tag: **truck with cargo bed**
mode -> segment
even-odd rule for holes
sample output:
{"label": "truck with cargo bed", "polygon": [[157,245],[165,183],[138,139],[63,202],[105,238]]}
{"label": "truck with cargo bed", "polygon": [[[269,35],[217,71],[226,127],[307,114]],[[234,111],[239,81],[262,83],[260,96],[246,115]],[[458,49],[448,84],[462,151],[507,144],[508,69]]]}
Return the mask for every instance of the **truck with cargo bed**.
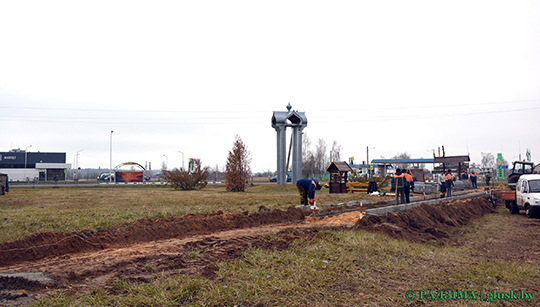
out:
{"label": "truck with cargo bed", "polygon": [[537,217],[540,213],[540,175],[536,174],[527,174],[525,175],[521,175],[515,186],[515,190],[511,191],[501,191],[501,198],[505,200],[506,208],[508,208],[511,214],[518,214],[520,210],[524,210],[528,218]]}

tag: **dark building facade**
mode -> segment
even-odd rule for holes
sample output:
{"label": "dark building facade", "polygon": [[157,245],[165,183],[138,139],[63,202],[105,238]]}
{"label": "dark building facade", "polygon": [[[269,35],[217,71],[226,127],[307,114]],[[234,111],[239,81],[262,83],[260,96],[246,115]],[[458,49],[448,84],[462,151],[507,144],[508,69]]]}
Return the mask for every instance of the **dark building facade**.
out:
{"label": "dark building facade", "polygon": [[7,152],[0,152],[0,172],[8,174],[10,181],[20,181],[33,180],[37,179],[41,181],[48,180],[53,180],[56,174],[57,180],[65,180],[67,171],[71,166],[70,164],[66,164],[66,153],[36,152],[26,152],[23,150],[14,150]]}

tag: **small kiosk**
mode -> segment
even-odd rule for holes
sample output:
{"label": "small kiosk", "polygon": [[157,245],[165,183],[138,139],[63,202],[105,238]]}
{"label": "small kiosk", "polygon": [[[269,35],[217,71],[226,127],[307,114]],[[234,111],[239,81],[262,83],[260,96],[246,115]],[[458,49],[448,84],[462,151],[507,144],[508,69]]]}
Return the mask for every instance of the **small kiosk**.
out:
{"label": "small kiosk", "polygon": [[326,172],[330,173],[329,193],[347,193],[348,172],[352,172],[352,168],[344,161],[333,162],[327,167]]}

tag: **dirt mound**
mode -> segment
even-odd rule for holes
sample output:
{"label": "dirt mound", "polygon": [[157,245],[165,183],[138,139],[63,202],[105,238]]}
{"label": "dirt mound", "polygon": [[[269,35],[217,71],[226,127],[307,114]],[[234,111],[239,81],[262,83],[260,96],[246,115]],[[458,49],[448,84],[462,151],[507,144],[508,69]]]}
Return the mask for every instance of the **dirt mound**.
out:
{"label": "dirt mound", "polygon": [[485,197],[478,197],[471,199],[438,204],[431,206],[424,203],[419,206],[406,211],[391,213],[385,216],[369,215],[358,221],[353,228],[358,229],[364,229],[383,233],[395,238],[404,239],[417,242],[424,242],[449,237],[448,230],[452,227],[457,227],[465,224],[472,218],[480,217],[495,210]]}
{"label": "dirt mound", "polygon": [[277,209],[270,211],[262,211],[254,213],[244,212],[225,214],[221,212],[209,214],[189,214],[185,216],[160,219],[143,219],[119,225],[115,228],[105,229],[89,230],[73,233],[54,233],[50,232],[33,234],[13,242],[8,242],[0,245],[0,262],[3,266],[21,262],[37,260],[45,257],[58,256],[74,253],[97,250],[114,247],[126,246],[137,243],[174,238],[182,238],[190,236],[208,234],[220,231],[247,228],[277,223],[282,223],[303,220],[304,216],[310,213],[300,209],[290,208],[285,211]]}

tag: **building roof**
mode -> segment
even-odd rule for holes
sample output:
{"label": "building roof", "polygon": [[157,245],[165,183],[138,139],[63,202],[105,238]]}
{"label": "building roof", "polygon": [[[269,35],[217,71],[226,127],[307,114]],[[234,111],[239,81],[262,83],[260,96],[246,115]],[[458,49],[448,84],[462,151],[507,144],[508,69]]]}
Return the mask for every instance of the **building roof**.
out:
{"label": "building roof", "polygon": [[376,164],[383,164],[402,163],[433,163],[434,161],[434,159],[374,159],[370,162]]}
{"label": "building roof", "polygon": [[326,172],[328,172],[332,173],[339,172],[343,173],[346,172],[350,172],[353,170],[352,169],[347,163],[343,161],[339,161],[335,162],[334,161],[327,167]]}
{"label": "building roof", "polygon": [[463,155],[461,156],[454,156],[440,157],[436,157],[433,159],[433,163],[451,163],[468,162],[470,161],[470,157],[467,155]]}

